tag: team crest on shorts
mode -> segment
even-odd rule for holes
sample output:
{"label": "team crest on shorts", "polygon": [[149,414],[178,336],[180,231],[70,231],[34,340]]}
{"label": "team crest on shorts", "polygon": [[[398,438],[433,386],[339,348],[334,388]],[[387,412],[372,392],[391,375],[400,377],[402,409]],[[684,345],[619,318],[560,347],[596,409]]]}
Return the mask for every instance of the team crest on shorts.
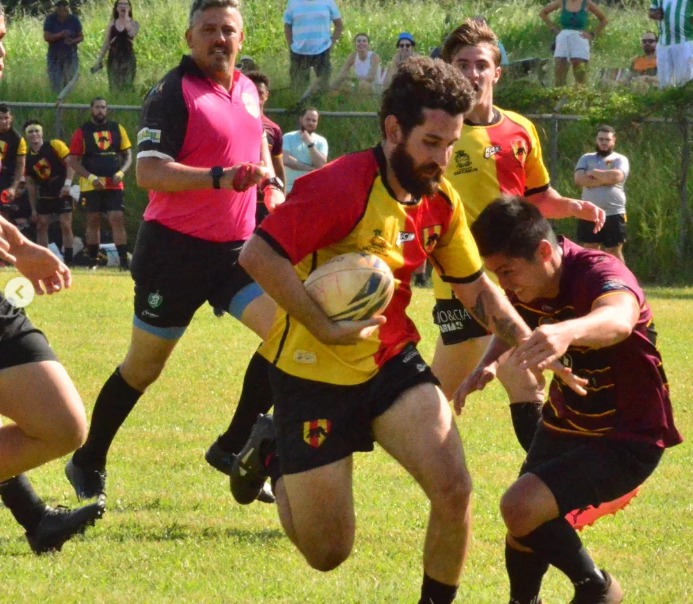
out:
{"label": "team crest on shorts", "polygon": [[307,421],[303,423],[303,439],[311,448],[319,448],[324,442],[331,431],[331,421],[328,419],[319,419],[315,420]]}
{"label": "team crest on shorts", "polygon": [[148,299],[148,303],[150,307],[154,309],[160,307],[163,301],[163,296],[158,292],[154,292],[149,294]]}

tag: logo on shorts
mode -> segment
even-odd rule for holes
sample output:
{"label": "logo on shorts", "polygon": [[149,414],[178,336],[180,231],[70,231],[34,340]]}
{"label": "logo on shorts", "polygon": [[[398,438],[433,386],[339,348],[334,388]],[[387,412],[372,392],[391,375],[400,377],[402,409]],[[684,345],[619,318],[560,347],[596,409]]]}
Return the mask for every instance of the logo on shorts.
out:
{"label": "logo on shorts", "polygon": [[161,306],[163,301],[163,297],[159,292],[149,293],[148,299],[148,303],[151,308],[155,309]]}
{"label": "logo on shorts", "polygon": [[137,135],[137,141],[138,145],[144,142],[149,142],[153,144],[161,144],[161,130],[148,128],[145,127],[140,130]]}
{"label": "logo on shorts", "polygon": [[328,419],[316,419],[318,420],[307,421],[303,423],[303,437],[305,442],[312,448],[319,448],[324,442],[331,431],[331,421]]}

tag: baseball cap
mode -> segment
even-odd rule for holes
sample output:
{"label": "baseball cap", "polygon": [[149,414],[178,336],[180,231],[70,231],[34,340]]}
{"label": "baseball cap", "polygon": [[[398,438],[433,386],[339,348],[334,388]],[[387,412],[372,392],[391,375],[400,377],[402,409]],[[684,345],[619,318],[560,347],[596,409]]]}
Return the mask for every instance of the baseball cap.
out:
{"label": "baseball cap", "polygon": [[402,32],[398,35],[397,43],[398,45],[400,41],[405,40],[410,41],[414,46],[416,43],[412,35],[408,32]]}

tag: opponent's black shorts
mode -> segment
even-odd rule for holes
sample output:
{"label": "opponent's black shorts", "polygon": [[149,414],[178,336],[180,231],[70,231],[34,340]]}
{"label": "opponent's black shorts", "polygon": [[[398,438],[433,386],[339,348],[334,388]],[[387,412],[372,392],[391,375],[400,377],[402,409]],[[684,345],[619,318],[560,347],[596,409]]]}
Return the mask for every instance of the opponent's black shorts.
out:
{"label": "opponent's black shorts", "polygon": [[578,437],[559,435],[540,425],[536,433],[520,474],[531,473],[539,477],[550,489],[558,504],[560,517],[573,510],[614,500],[628,493],[644,482],[656,468],[665,449],[649,443],[594,437]]}
{"label": "opponent's black shorts", "polygon": [[87,212],[100,213],[104,213],[118,211],[125,211],[124,191],[121,189],[105,189],[103,190],[95,190],[82,192],[82,205]]}
{"label": "opponent's black shorts", "polygon": [[[131,264],[131,273],[135,283],[135,324],[145,329],[149,326],[154,334],[166,337],[165,328],[181,328],[178,338],[191,321],[195,311],[207,301],[214,307],[228,310],[232,299],[245,287],[255,283],[237,261],[243,241],[218,243],[200,239],[171,230],[156,222],[148,221],[141,224],[133,254]],[[172,333],[171,338],[177,337]]]}
{"label": "opponent's black shorts", "polygon": [[455,299],[436,299],[433,311],[433,321],[438,326],[442,340],[445,345],[450,345],[460,343],[465,341],[490,335],[490,332],[483,326],[467,311],[459,300]]}
{"label": "opponent's black shorts", "polygon": [[19,365],[44,361],[58,361],[43,332],[35,328],[23,311],[11,305],[4,297],[0,294],[0,370]]}
{"label": "opponent's black shorts", "polygon": [[372,421],[391,407],[402,393],[410,388],[423,383],[439,383],[412,343],[398,355],[389,360],[372,379],[362,384],[350,386],[335,385],[299,378],[287,374],[270,365],[269,374],[273,395],[275,425],[277,430],[277,447],[282,473],[289,474],[315,469],[347,457],[356,451],[372,451],[374,442],[371,426]]}
{"label": "opponent's black shorts", "polygon": [[65,197],[39,198],[36,205],[37,210],[37,214],[42,215],[59,214],[70,213],[73,209],[71,196]]}
{"label": "opponent's black shorts", "polygon": [[578,243],[599,244],[606,248],[612,248],[618,246],[626,241],[626,228],[627,218],[625,214],[610,215],[606,217],[604,227],[598,232],[594,234],[594,222],[583,220],[578,220],[577,227],[577,239]]}

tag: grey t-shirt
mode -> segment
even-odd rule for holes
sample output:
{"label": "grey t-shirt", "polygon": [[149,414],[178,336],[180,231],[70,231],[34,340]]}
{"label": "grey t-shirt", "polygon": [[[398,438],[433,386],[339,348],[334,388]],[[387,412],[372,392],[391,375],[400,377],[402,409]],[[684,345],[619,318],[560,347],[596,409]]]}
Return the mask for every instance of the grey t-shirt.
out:
{"label": "grey t-shirt", "polygon": [[605,215],[625,214],[626,198],[624,186],[629,174],[629,161],[624,155],[614,152],[604,158],[595,152],[583,155],[578,161],[574,171],[582,170],[587,171],[595,169],[604,170],[620,169],[624,174],[624,181],[613,186],[583,187],[582,192],[582,199],[593,203],[605,211]]}

